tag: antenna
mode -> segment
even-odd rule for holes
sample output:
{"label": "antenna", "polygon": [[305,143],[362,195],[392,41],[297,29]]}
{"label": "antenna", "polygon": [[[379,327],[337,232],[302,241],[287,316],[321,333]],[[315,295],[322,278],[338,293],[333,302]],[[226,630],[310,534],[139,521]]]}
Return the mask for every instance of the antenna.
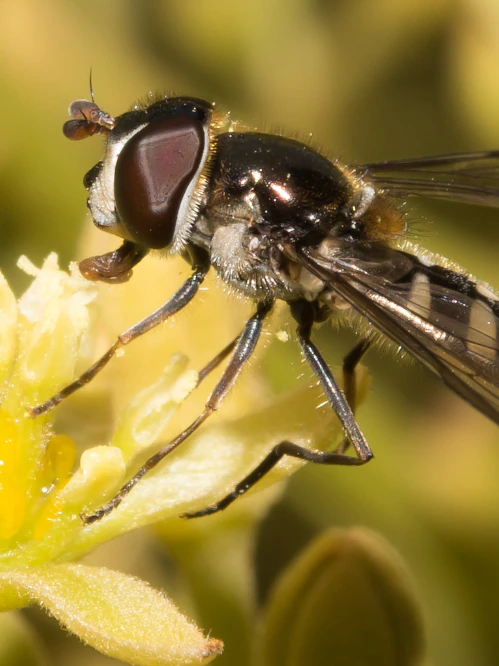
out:
{"label": "antenna", "polygon": [[89,79],[90,93],[92,102],[95,103],[95,95],[93,87],[92,74],[92,65],[90,68]]}

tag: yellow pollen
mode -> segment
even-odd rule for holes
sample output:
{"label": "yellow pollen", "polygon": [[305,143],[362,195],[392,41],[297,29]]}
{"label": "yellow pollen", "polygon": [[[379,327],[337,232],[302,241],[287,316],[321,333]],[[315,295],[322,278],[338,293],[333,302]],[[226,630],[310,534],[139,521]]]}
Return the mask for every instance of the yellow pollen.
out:
{"label": "yellow pollen", "polygon": [[22,444],[18,427],[15,421],[5,410],[0,410],[0,538],[9,539],[17,533],[23,523],[26,512],[27,496],[27,483],[22,452]]}

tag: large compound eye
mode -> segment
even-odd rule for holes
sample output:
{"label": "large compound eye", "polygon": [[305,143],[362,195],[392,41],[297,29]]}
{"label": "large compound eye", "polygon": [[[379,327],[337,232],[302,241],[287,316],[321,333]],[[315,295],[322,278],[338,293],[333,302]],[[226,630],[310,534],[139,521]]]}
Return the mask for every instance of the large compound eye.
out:
{"label": "large compound eye", "polygon": [[202,122],[192,117],[172,115],[150,123],[132,137],[123,148],[118,158],[115,171],[115,204],[120,221],[132,241],[149,248],[164,248],[171,244],[178,216],[182,214],[186,196],[198,169],[203,155],[205,139]]}

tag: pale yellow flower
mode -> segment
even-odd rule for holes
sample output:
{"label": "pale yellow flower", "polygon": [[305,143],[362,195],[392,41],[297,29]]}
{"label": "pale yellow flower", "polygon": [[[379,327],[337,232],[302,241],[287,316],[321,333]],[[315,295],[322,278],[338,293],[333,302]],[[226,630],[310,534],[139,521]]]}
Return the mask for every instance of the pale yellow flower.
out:
{"label": "pale yellow flower", "polygon": [[[148,665],[205,663],[221,651],[221,641],[206,637],[161,593],[139,580],[114,571],[70,563],[78,555],[105,539],[108,530],[104,523],[85,529],[78,515],[89,504],[95,505],[106,491],[114,492],[126,473],[126,455],[116,446],[91,448],[83,453],[78,471],[71,477],[75,459],[75,445],[68,436],[53,433],[48,417],[31,419],[25,409],[43,400],[72,378],[80,349],[89,325],[88,305],[96,297],[97,289],[74,272],[70,276],[58,269],[55,255],[50,255],[39,272],[24,259],[21,264],[36,277],[18,304],[4,279],[0,281],[0,309],[1,315],[0,368],[3,391],[0,412],[0,607],[6,610],[38,602],[73,632],[104,653],[132,663]],[[162,380],[154,399],[172,409],[185,395],[193,378],[183,371],[184,361],[178,358]],[[125,437],[125,418],[119,431]],[[139,431],[136,439],[145,438]]]}
{"label": "pale yellow flower", "polygon": [[[163,370],[154,356],[143,361],[155,367],[156,379],[145,388],[139,384],[125,408],[122,404],[109,441],[96,441],[91,425],[102,416],[91,410],[75,424],[86,447],[78,463],[75,445],[69,434],[54,432],[53,413],[33,419],[26,410],[52,396],[88,364],[88,357],[93,355],[97,327],[90,314],[96,303],[104,308],[112,288],[100,288],[82,278],[74,267],[69,274],[59,270],[55,255],[51,255],[39,270],[23,257],[21,267],[35,278],[18,303],[3,277],[0,283],[0,385],[2,393],[0,412],[0,606],[4,611],[39,602],[68,629],[105,654],[136,664],[203,664],[221,651],[221,641],[203,635],[166,597],[143,582],[118,572],[72,563],[101,543],[132,529],[172,517],[172,531],[193,524],[215,525],[210,519],[188,522],[175,518],[186,511],[202,508],[221,498],[261,460],[274,443],[286,438],[310,445],[319,435],[331,432],[332,415],[317,418],[320,393],[303,383],[297,390],[251,411],[260,401],[246,399],[242,414],[229,408],[226,416],[204,427],[144,478],[116,509],[101,521],[85,526],[79,515],[97,508],[113,495],[153,450],[159,439],[177,434],[166,425],[196,385],[198,372],[189,368],[185,355],[173,354]],[[266,492],[249,501],[239,499],[232,516],[260,516],[272,496]],[[255,488],[260,491],[301,464],[288,459]],[[194,335],[203,342],[210,334],[200,327]],[[88,387],[79,393],[87,399],[94,389]],[[115,366],[126,366],[128,358],[115,360]],[[96,379],[97,392],[103,390]]]}

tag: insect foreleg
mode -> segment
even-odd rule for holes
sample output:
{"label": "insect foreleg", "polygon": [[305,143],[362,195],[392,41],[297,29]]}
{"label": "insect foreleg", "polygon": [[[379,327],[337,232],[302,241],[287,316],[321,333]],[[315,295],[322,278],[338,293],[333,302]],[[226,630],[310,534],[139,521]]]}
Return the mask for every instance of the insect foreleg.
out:
{"label": "insect foreleg", "polygon": [[48,412],[64,399],[89,382],[100,372],[115,355],[118,350],[162,323],[185,307],[193,298],[196,294],[208,271],[208,266],[204,265],[197,268],[176,293],[164,304],[154,312],[119,335],[116,341],[106,352],[103,356],[74,381],[45,402],[29,409],[31,416],[35,417]]}

